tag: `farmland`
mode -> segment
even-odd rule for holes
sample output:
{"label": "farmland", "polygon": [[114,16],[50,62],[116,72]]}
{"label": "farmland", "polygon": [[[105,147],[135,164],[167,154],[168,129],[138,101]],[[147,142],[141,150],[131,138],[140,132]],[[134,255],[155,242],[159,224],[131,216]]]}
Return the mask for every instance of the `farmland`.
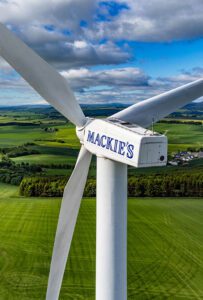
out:
{"label": "farmland", "polygon": [[201,125],[176,124],[168,124],[160,123],[155,125],[155,130],[162,133],[166,133],[169,140],[169,152],[178,151],[178,150],[182,151],[185,150],[190,147],[200,147],[203,143],[203,126]]}
{"label": "farmland", "polygon": [[[25,147],[30,151],[35,150],[38,154],[22,155],[10,158],[16,163],[43,164],[49,166],[44,168],[44,174],[51,175],[51,174],[60,175],[65,173],[55,166],[55,167],[51,169],[51,164],[67,164],[73,167],[79,150],[80,145],[75,133],[75,129],[73,125],[69,123],[62,117],[47,109],[29,109],[25,111],[21,110],[13,111],[12,109],[0,111],[0,149],[19,147],[29,143],[31,144]],[[155,125],[155,130],[161,133],[166,133],[169,140],[169,153],[185,150],[190,147],[197,148],[203,147],[203,142],[202,125],[180,124],[171,124],[159,123]],[[129,173],[133,175],[137,173],[157,173],[178,171],[175,167],[166,166],[168,168],[156,168],[140,170],[129,168]],[[91,176],[95,177],[94,167],[90,173]],[[195,167],[202,166],[200,161],[196,163]],[[95,159],[91,165],[95,166]],[[193,168],[193,162],[189,167],[189,168]],[[90,112],[94,115],[94,109]],[[183,168],[187,171],[187,166]],[[70,174],[69,170],[66,174]]]}
{"label": "farmland", "polygon": [[[203,203],[201,199],[154,199],[148,198],[144,200],[138,198],[128,200],[128,299],[203,299],[202,281],[203,277],[203,237],[202,232],[203,224],[202,220],[203,208]],[[60,199],[54,198],[24,198],[18,197],[17,188],[9,185],[0,184],[0,249],[1,253],[0,260],[0,299],[17,299],[21,300],[28,299],[44,299],[45,295],[54,236],[60,204]],[[60,299],[80,300],[84,299],[93,300],[95,291],[95,198],[85,198],[82,203],[67,266]]]}
{"label": "farmland", "polygon": [[[0,110],[0,161],[6,164],[0,171],[0,175],[4,174],[5,181],[9,180],[8,172],[17,177],[16,186],[0,182],[0,300],[21,300],[44,299],[45,295],[52,250],[61,198],[23,197],[19,195],[19,184],[23,176],[37,178],[52,178],[56,176],[69,177],[73,168],[80,146],[75,134],[74,126],[52,110],[47,112],[47,108],[23,109]],[[129,198],[128,203],[128,299],[132,300],[159,299],[203,299],[203,237],[202,233],[203,227],[202,215],[203,211],[203,201],[199,198],[146,198]],[[95,300],[95,223],[96,203],[95,198],[84,198],[81,206],[65,275],[60,299],[75,300]],[[154,125],[157,132],[167,133],[169,140],[169,154],[175,151],[188,149],[188,147],[199,148],[203,147],[202,125],[188,124],[175,124],[159,123]],[[203,159],[196,159],[184,166],[167,166],[163,168],[135,169],[129,167],[129,176],[134,177],[145,176],[157,178],[162,175],[169,175],[173,178],[182,176],[178,174],[203,174]],[[90,168],[89,178],[95,180],[95,157]],[[95,110],[89,109],[90,114],[95,115]],[[40,171],[31,167],[40,166]],[[102,115],[106,115],[106,111],[102,109]]]}

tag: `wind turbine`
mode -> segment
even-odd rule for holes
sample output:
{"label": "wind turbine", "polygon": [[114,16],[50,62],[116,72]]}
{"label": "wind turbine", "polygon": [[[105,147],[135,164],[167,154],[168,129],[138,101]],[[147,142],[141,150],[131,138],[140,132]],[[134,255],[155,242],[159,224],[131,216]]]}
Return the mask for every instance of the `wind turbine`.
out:
{"label": "wind turbine", "polygon": [[203,95],[203,79],[198,80],[131,106],[115,114],[107,119],[90,119],[85,117],[73,94],[64,78],[5,27],[0,23],[0,55],[48,102],[75,125],[77,134],[82,146],[73,172],[65,188],[61,207],[55,240],[47,291],[46,300],[53,300],[58,299],[73,234],[85,185],[91,160],[92,154],[97,155],[97,218],[96,267],[96,300],[127,300],[127,269],[126,265],[127,259],[127,164],[137,167],[162,166],[166,164],[167,156],[167,140],[165,136],[150,131],[145,128],[156,122],[182,106]]}

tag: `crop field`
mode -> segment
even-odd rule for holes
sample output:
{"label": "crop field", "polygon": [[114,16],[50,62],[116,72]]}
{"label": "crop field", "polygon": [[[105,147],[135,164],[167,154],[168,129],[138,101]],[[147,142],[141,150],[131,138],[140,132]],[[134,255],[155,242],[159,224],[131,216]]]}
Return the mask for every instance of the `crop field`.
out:
{"label": "crop field", "polygon": [[178,150],[183,151],[187,149],[189,147],[201,147],[203,144],[203,126],[201,125],[176,124],[172,124],[158,123],[159,124],[155,124],[155,130],[158,132],[162,133],[166,133],[167,136],[169,141],[169,152],[178,151]]}
{"label": "crop field", "polygon": [[36,155],[31,155],[24,157],[18,157],[13,159],[16,163],[25,162],[25,163],[28,162],[32,164],[38,163],[47,164],[52,164],[53,162],[57,164],[64,163],[70,163],[74,164],[75,160],[74,158],[70,157],[68,159],[68,157],[64,155],[60,155],[40,154],[34,154]]}
{"label": "crop field", "polygon": [[[73,166],[76,160],[76,159],[80,145],[75,133],[75,129],[73,125],[69,123],[59,116],[55,118],[43,112],[47,110],[42,108],[35,112],[19,110],[15,111],[0,111],[0,139],[0,149],[22,146],[28,143],[34,144],[26,147],[30,150],[37,150],[38,154],[21,155],[17,157],[13,157],[12,160],[17,163],[42,164],[46,165],[55,164],[66,164]],[[160,124],[155,124],[155,130],[159,132],[167,134],[169,141],[169,153],[178,151],[179,150],[185,150],[189,147],[203,147],[203,142],[202,125],[174,124],[158,123]],[[47,175],[54,174],[54,168],[52,172],[49,168],[44,170]],[[130,174],[144,172],[141,170],[130,170]],[[166,172],[176,170],[173,168],[168,167]],[[64,173],[61,171],[57,171],[55,175]],[[94,171],[91,171],[93,176],[95,176]],[[164,172],[165,168],[159,171]]]}
{"label": "crop field", "polygon": [[[134,300],[139,299],[203,299],[203,237],[202,233],[203,227],[203,201],[199,199],[142,199],[137,198],[128,200],[128,299]],[[60,204],[60,199],[54,198],[22,198],[18,196],[17,187],[0,183],[0,300],[18,300],[45,299],[45,295],[52,249]],[[82,203],[67,266],[60,299],[73,300],[93,300],[95,293],[95,214],[96,210],[94,197],[90,199],[84,198]]]}
{"label": "crop field", "polygon": [[[7,115],[0,115],[0,123],[18,122],[18,125],[8,125],[0,127],[0,148],[9,148],[21,146],[27,143],[32,143],[27,148],[31,150],[37,150],[38,154],[21,155],[11,159],[16,163],[43,164],[43,165],[60,164],[67,164],[73,167],[77,157],[80,145],[75,133],[75,129],[73,125],[60,119],[55,120],[51,119],[51,120],[44,115],[30,113],[26,114],[22,112],[17,114],[11,113]],[[189,147],[203,147],[203,136],[202,131],[203,127],[200,125],[176,124],[170,124],[160,123],[155,125],[155,130],[159,132],[167,134],[169,142],[169,153],[181,150],[185,150]],[[177,167],[166,166],[168,168],[153,168],[146,170],[130,168],[128,173],[132,175],[137,173],[141,174],[152,173],[176,172]],[[50,167],[44,170],[44,174],[51,175],[61,175],[66,174],[70,175],[70,172],[66,172],[66,170],[57,170],[56,166],[51,171]],[[95,169],[93,168],[90,173],[91,176],[95,177]],[[29,126],[23,126],[21,125],[26,122],[32,124]],[[46,128],[54,129],[54,131],[45,131]],[[200,159],[195,166],[196,169],[200,163]],[[189,167],[193,168],[193,162],[191,162]],[[187,166],[183,168],[186,172]],[[96,164],[94,160],[92,165]]]}
{"label": "crop field", "polygon": [[[37,125],[23,126],[19,125],[15,125],[1,126],[0,131],[1,138],[0,143],[0,147],[4,147],[17,146],[27,142],[35,142],[40,145],[63,146],[74,148],[78,147],[79,143],[75,133],[74,127],[71,124],[66,126],[62,125],[50,126],[59,130],[55,132],[45,132],[44,129],[47,126]],[[60,140],[64,140],[64,144],[60,145]]]}

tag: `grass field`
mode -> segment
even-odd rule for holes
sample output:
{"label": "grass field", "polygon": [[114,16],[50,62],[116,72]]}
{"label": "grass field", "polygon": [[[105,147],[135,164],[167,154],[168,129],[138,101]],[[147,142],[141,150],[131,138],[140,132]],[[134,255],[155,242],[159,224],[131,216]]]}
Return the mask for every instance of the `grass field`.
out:
{"label": "grass field", "polygon": [[[129,199],[128,204],[128,299],[133,300],[138,299],[142,300],[147,299],[203,299],[203,237],[202,233],[203,227],[203,201],[199,199],[165,199]],[[60,199],[26,198],[18,198],[17,193],[17,188],[0,183],[0,300],[18,300],[45,299],[45,294],[54,237],[60,203]],[[95,291],[95,199],[83,199],[81,208],[74,236],[60,298],[65,300],[93,300]]]}
{"label": "grass field", "polygon": [[[55,132],[44,132],[44,122],[42,125],[30,127],[17,126],[4,126],[0,128],[0,147],[12,147],[24,144],[24,143],[31,142],[35,143],[34,147],[29,145],[29,149],[38,150],[40,154],[36,154],[17,157],[12,159],[17,163],[43,164],[48,165],[53,164],[68,164],[74,166],[80,145],[77,139],[73,125],[69,124],[53,125],[59,130]],[[189,147],[203,147],[203,141],[202,126],[197,125],[177,124],[170,124],[160,123],[155,125],[155,130],[164,133],[166,132],[169,139],[169,153],[178,151],[179,150],[185,150]],[[131,168],[129,172],[130,175],[146,173],[156,173],[157,171],[160,173],[176,172],[176,169],[180,170],[180,167],[173,167],[167,166],[167,168],[161,168],[159,171],[157,168],[145,169],[144,170]],[[48,175],[61,175],[65,173],[61,171],[55,173],[46,168],[45,173]],[[198,160],[195,167],[200,167],[200,160]],[[89,175],[94,176],[94,171],[93,169]],[[194,164],[191,161],[189,168]],[[185,172],[188,167],[184,167]],[[63,140],[63,143],[59,142]],[[69,174],[70,172],[66,173],[64,174]]]}
{"label": "grass field", "polygon": [[[75,129],[73,125],[69,123],[65,124],[63,118],[52,119],[41,111],[41,112],[9,111],[9,112],[0,112],[0,123],[8,123],[8,126],[0,126],[0,148],[19,146],[28,143],[35,143],[27,147],[31,150],[37,150],[39,154],[21,156],[11,159],[17,163],[44,164],[44,165],[57,164],[66,164],[74,166],[80,145],[75,133]],[[203,136],[202,131],[203,127],[201,125],[173,124],[159,123],[155,125],[155,130],[162,133],[167,133],[169,141],[169,153],[181,150],[185,150],[189,147],[203,147]],[[137,170],[130,168],[129,173],[130,175],[150,173],[176,172],[176,167],[167,166],[167,168],[161,168],[160,171],[156,168],[146,170]],[[70,175],[70,172],[62,171],[55,171],[44,168],[44,174],[50,175],[61,175],[66,174]],[[51,132],[47,132],[43,129],[47,127],[54,127],[59,131]],[[33,123],[33,126],[21,126],[23,122]],[[90,176],[95,176],[94,168],[90,171]],[[18,125],[9,125],[9,122],[18,122]],[[198,162],[195,167],[198,167]]]}
{"label": "grass field", "polygon": [[[40,145],[45,146],[45,145],[52,146],[64,147],[64,146],[68,147],[75,148],[79,147],[79,142],[76,137],[75,130],[71,123],[67,125],[63,125],[49,126],[50,125],[25,126],[15,125],[1,126],[0,129],[1,140],[0,141],[0,147],[9,147],[21,145],[28,142],[35,142]],[[46,126],[55,128],[59,130],[55,132],[45,132],[44,129]],[[58,140],[62,139],[65,143],[64,144],[49,142],[55,139],[59,139]]]}
{"label": "grass field", "polygon": [[12,159],[17,163],[24,162],[28,162],[32,164],[38,163],[39,164],[51,164],[54,162],[55,164],[59,164],[64,163],[64,164],[68,163],[73,164],[75,163],[75,158],[71,157],[68,157],[64,155],[60,155],[38,154],[33,154],[35,155],[23,156]]}
{"label": "grass field", "polygon": [[[141,199],[137,198],[128,200],[128,299],[133,300],[169,299],[176,300],[203,299],[203,219],[203,199],[154,199]],[[60,199],[52,198],[22,198],[18,196],[18,188],[13,186],[0,183],[0,300],[20,300],[45,299],[45,295],[52,250],[60,203]],[[15,122],[33,122],[33,126],[10,125],[0,126],[0,148],[9,147],[15,147],[30,142],[35,143],[26,147],[32,150],[36,150],[40,153],[12,158],[17,163],[28,162],[32,164],[67,164],[72,166],[68,169],[56,169],[52,166],[43,169],[43,175],[69,175],[77,157],[79,146],[73,125],[65,122],[62,118],[51,119],[48,115],[41,113],[12,111],[0,113],[0,123]],[[83,199],[65,275],[60,299],[73,300],[95,300],[95,218],[96,208],[95,199]],[[155,125],[155,131],[166,133],[169,139],[169,153],[187,149],[189,147],[203,147],[202,125],[174,124],[159,123]],[[198,159],[191,162],[188,166],[144,169],[129,168],[129,175],[142,174],[156,174],[176,172],[189,172],[194,170],[201,172],[203,165],[203,159]],[[46,132],[45,127],[55,127],[58,131]],[[95,177],[95,167],[90,170],[89,176]],[[95,157],[92,162],[95,166]]]}
{"label": "grass field", "polygon": [[176,124],[172,124],[158,123],[159,124],[155,124],[155,130],[162,133],[166,133],[169,143],[169,152],[171,152],[181,150],[185,150],[189,147],[202,147],[203,145],[203,126],[201,125]]}

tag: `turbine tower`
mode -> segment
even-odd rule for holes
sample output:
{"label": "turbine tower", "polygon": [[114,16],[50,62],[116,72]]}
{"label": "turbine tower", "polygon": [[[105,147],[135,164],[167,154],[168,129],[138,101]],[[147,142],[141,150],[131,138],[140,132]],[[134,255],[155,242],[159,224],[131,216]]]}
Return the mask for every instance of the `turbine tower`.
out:
{"label": "turbine tower", "polygon": [[121,111],[106,119],[91,119],[85,117],[68,84],[63,77],[4,26],[0,23],[0,55],[48,102],[76,126],[77,135],[81,143],[81,149],[73,172],[65,188],[60,211],[52,258],[46,298],[48,300],[58,300],[68,255],[82,197],[86,182],[92,154],[97,155],[97,191],[96,268],[96,300],[127,300],[127,164],[136,167],[163,166],[167,164],[167,140],[165,136],[152,132],[146,128],[179,108],[203,95],[203,80],[201,79],[141,102]]}

